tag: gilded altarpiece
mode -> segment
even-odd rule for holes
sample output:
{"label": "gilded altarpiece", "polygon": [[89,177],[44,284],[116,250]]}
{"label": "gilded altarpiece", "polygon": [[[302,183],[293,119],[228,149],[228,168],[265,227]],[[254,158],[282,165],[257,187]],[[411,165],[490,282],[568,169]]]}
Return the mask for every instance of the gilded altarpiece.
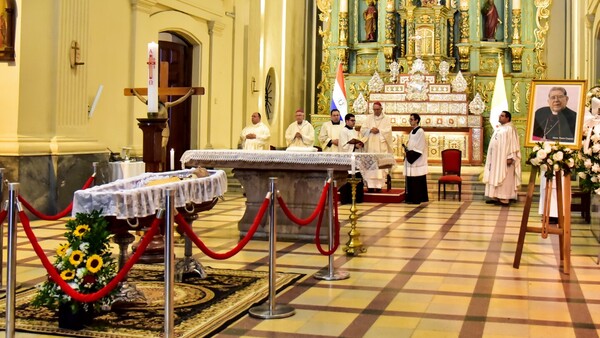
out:
{"label": "gilded altarpiece", "polygon": [[[513,121],[522,139],[525,132],[527,110],[531,80],[546,78],[546,40],[552,0],[517,1],[513,0],[493,0],[500,19],[493,39],[484,38],[484,17],[481,11],[487,0],[317,0],[319,27],[318,32],[323,42],[320,64],[322,79],[318,85],[316,112],[310,118],[316,129],[329,118],[330,97],[338,62],[343,64],[349,109],[360,94],[368,100],[372,97],[368,82],[376,72],[386,84],[390,84],[390,66],[395,60],[400,67],[400,73],[407,73],[416,58],[422,59],[428,71],[439,79],[439,65],[444,60],[451,66],[447,82],[454,81],[459,71],[467,82],[466,97],[467,104],[472,101],[476,93],[480,95],[486,106],[483,112],[480,147],[483,151],[483,161],[492,129],[489,119],[490,107],[498,66],[502,65],[503,74],[509,106],[513,116]],[[446,136],[428,140],[438,148],[454,147],[465,139],[449,130]],[[375,40],[369,42],[365,16],[371,2],[377,11]],[[400,116],[392,116],[399,125],[409,123]],[[423,126],[427,133],[438,133],[435,127]],[[401,140],[403,132],[395,131],[396,140]],[[432,163],[440,156],[431,156]],[[522,158],[526,159],[526,152],[524,148]],[[467,114],[467,119],[474,118],[472,114]]]}

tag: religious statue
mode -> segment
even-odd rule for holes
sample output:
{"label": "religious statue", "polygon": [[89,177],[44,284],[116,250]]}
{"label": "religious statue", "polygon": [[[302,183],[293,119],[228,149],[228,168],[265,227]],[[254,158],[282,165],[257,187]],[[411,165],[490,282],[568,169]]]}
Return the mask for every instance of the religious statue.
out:
{"label": "religious statue", "polygon": [[366,41],[370,42],[377,41],[377,22],[378,14],[377,9],[375,5],[375,0],[368,0],[368,5],[367,9],[363,13],[363,17],[365,21]]}
{"label": "religious statue", "polygon": [[495,34],[499,23],[501,23],[498,12],[493,0],[488,0],[482,8],[481,11],[484,17],[484,38],[489,41],[495,41]]}

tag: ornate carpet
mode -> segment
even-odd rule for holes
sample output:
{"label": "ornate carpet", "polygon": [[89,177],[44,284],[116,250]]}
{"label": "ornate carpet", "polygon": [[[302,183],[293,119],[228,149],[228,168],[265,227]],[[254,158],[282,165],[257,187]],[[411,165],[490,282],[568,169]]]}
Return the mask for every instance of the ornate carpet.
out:
{"label": "ornate carpet", "polygon": [[[252,306],[267,299],[269,286],[268,273],[241,270],[214,269],[206,266],[208,277],[204,279],[193,277],[187,278],[184,283],[175,283],[174,292],[175,307],[174,312],[174,329],[176,337],[202,337],[216,333],[232,322],[245,315]],[[32,307],[30,303],[36,292],[35,288],[19,292],[16,299],[16,330],[61,336],[82,337],[160,337],[164,332],[164,300],[163,267],[155,265],[136,265],[130,272],[129,281],[135,284],[138,289],[144,293],[148,301],[147,305],[98,313],[92,324],[80,331],[67,330],[58,328],[58,317],[55,312],[44,308]],[[277,277],[277,290],[279,291],[292,284],[304,275],[280,272]],[[0,316],[5,317],[6,301],[0,301]],[[5,322],[1,320],[0,327],[4,328]]]}

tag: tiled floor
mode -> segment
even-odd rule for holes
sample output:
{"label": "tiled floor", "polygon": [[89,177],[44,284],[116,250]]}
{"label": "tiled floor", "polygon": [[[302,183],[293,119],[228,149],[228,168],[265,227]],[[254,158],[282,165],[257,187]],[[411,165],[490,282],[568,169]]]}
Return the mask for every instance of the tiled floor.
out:
{"label": "tiled floor", "polygon": [[[520,269],[512,268],[523,207],[523,202],[506,207],[488,205],[480,201],[434,201],[420,206],[401,204],[360,204],[358,227],[367,252],[357,257],[346,257],[340,247],[334,259],[336,269],[350,272],[350,279],[337,281],[322,281],[312,277],[318,270],[327,266],[328,258],[320,255],[314,244],[277,242],[277,271],[302,272],[308,276],[277,297],[277,303],[295,307],[296,315],[284,319],[257,319],[246,316],[220,333],[219,337],[542,337],[598,337],[600,326],[600,268],[596,263],[600,247],[581,217],[573,214],[572,247],[572,270],[568,276],[559,271],[558,236],[543,239],[537,234],[527,234]],[[244,199],[239,193],[228,193],[224,202],[219,202],[213,210],[203,213],[194,227],[208,246],[217,251],[225,251],[235,246],[238,240],[237,223],[243,212]],[[244,250],[230,260],[216,261],[198,254],[203,264],[216,267],[268,270],[268,242],[251,241]],[[18,282],[28,285],[41,281],[45,275],[24,234],[19,232]],[[35,221],[34,228],[50,256],[63,232],[61,222]],[[340,212],[343,228],[341,237],[343,242],[347,241],[349,206],[341,206]],[[539,216],[533,212],[529,218],[530,225],[539,225]],[[17,333],[17,337],[29,337],[34,335]]]}

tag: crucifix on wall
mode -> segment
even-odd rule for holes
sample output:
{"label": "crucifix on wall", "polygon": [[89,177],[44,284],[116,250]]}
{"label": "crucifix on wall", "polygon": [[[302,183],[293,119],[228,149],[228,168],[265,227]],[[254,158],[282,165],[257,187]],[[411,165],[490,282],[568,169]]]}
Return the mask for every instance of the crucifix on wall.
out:
{"label": "crucifix on wall", "polygon": [[[144,134],[143,143],[143,159],[146,165],[146,172],[159,172],[167,170],[166,164],[166,150],[169,134],[168,109],[187,100],[192,95],[203,95],[205,91],[203,87],[168,87],[169,77],[169,66],[168,62],[160,62],[160,78],[156,66],[156,54],[149,53],[148,64],[148,88],[124,88],[124,96],[136,96],[140,101],[149,106],[148,113],[148,118],[138,118],[138,125]],[[169,96],[182,96],[176,100],[167,102]],[[174,170],[173,165],[171,165],[168,170]],[[158,84],[156,81],[157,77],[159,79]],[[174,162],[172,158],[171,163]]]}

